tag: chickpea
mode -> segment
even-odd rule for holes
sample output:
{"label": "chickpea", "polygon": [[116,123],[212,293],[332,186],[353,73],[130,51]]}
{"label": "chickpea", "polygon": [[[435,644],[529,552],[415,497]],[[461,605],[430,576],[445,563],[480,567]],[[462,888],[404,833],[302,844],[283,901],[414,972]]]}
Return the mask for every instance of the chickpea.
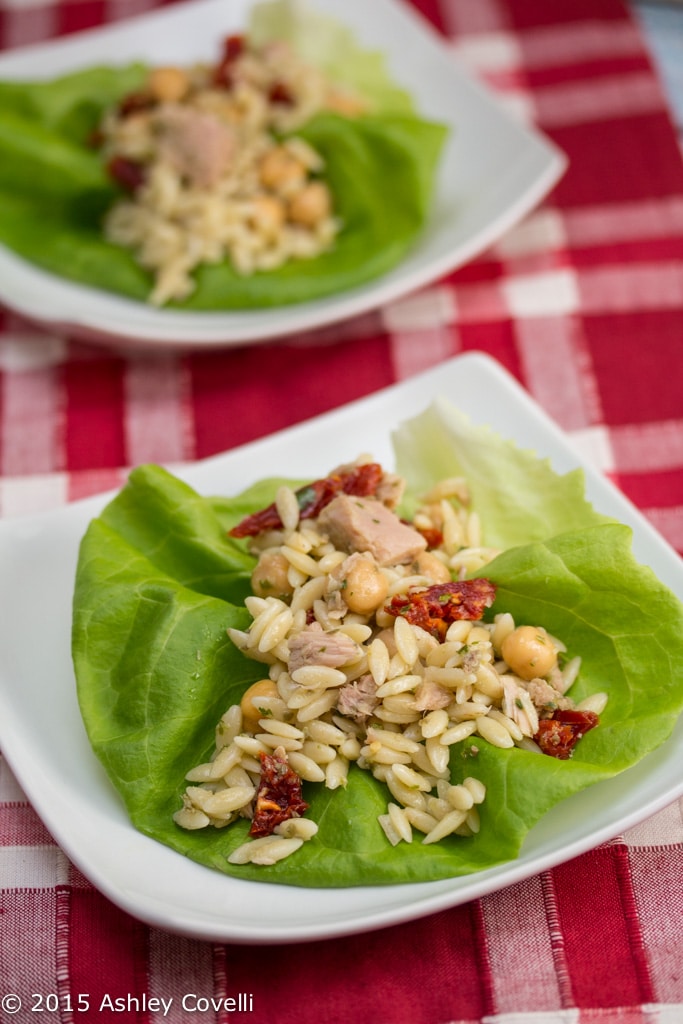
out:
{"label": "chickpea", "polygon": [[285,222],[285,208],[281,200],[274,196],[262,195],[254,199],[252,205],[252,221],[255,227],[260,230],[262,234],[269,238],[275,237]]}
{"label": "chickpea", "polygon": [[387,596],[388,590],[388,581],[384,575],[370,558],[359,554],[348,558],[342,565],[340,579],[343,585],[342,594],[343,599],[350,611],[362,615],[370,615],[383,603]]}
{"label": "chickpea", "polygon": [[259,718],[265,717],[258,707],[258,699],[277,697],[279,696],[275,682],[269,678],[264,678],[254,683],[246,690],[241,699],[240,704],[242,715],[242,726],[244,731],[254,733],[258,731]]}
{"label": "chickpea", "polygon": [[441,583],[450,582],[452,578],[451,573],[447,566],[431,552],[423,551],[417,557],[414,564],[416,571],[419,575],[424,575],[435,583]]}
{"label": "chickpea", "polygon": [[328,93],[326,98],[325,105],[328,109],[347,117],[352,118],[361,115],[367,111],[367,104],[360,98],[348,93],[333,90]]}
{"label": "chickpea", "polygon": [[306,174],[304,165],[291,153],[284,146],[277,146],[267,152],[261,162],[259,172],[260,181],[265,187],[281,194],[285,194],[302,185],[305,181]]}
{"label": "chickpea", "polygon": [[305,227],[313,227],[329,216],[331,211],[331,203],[329,191],[326,185],[319,181],[311,181],[293,196],[289,204],[289,217],[291,221]]}
{"label": "chickpea", "polygon": [[513,630],[502,642],[501,651],[503,658],[512,671],[522,678],[528,680],[538,677],[545,677],[557,665],[557,655],[554,645],[543,627],[521,626]]}
{"label": "chickpea", "polygon": [[147,88],[152,97],[159,102],[177,102],[185,97],[190,87],[190,81],[185,71],[175,67],[157,67],[150,71],[147,82]]}
{"label": "chickpea", "polygon": [[257,564],[252,573],[251,580],[252,592],[259,597],[275,597],[284,598],[292,594],[293,588],[288,579],[289,562],[278,550],[269,550],[262,553]]}

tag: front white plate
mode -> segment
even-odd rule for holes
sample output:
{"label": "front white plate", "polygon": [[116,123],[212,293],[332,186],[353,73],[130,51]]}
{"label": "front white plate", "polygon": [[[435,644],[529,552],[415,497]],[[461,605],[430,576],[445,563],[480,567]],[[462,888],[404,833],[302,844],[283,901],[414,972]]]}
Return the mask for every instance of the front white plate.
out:
{"label": "front white plate", "polygon": [[[259,311],[229,312],[189,312],[160,310],[48,274],[0,246],[0,300],[32,320],[97,341],[163,347],[191,345],[201,347],[258,342],[315,328],[376,308],[451,271],[484,250],[542,199],[564,171],[567,159],[547,139],[510,116],[501,104],[464,72],[445,43],[420,16],[400,0],[313,0],[318,8],[350,26],[365,49],[383,51],[394,79],[410,91],[422,116],[450,126],[450,138],[441,163],[432,213],[424,232],[407,258],[391,272],[361,287],[317,301]],[[217,59],[221,37],[244,26],[252,0],[197,0],[64,39],[0,56],[0,79],[45,79],[101,63],[115,65],[138,59],[159,63]]]}
{"label": "front white plate", "polygon": [[[248,943],[285,943],[339,936],[406,921],[467,901],[520,880],[596,846],[658,810],[682,793],[683,719],[668,742],[629,771],[562,802],[531,831],[518,860],[478,874],[430,883],[343,889],[310,889],[236,880],[195,863],[137,832],[90,748],[79,713],[70,654],[71,598],[79,541],[89,522],[112,496],[104,494],[41,517],[0,523],[0,701],[0,742],[11,767],[54,838],[89,879],[117,905],[150,924],[206,940]],[[175,471],[203,494],[236,493],[259,478],[283,472],[299,478],[314,477],[368,449],[388,467],[394,466],[389,434],[398,423],[423,411],[438,396],[444,396],[478,423],[488,422],[497,432],[550,459],[556,471],[565,472],[582,464],[567,440],[512,379],[488,357],[476,354],[458,357],[421,376],[269,438]],[[635,551],[679,597],[683,598],[683,568],[677,556],[632,506],[602,477],[585,466],[589,497],[599,510],[633,526]]]}

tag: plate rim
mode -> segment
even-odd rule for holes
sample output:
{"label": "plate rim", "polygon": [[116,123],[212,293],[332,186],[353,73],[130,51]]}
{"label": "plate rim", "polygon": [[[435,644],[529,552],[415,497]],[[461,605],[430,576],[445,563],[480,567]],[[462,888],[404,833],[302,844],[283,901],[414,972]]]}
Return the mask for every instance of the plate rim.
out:
{"label": "plate rim", "polygon": [[[566,154],[539,129],[510,114],[500,96],[475,75],[448,49],[448,42],[421,13],[398,0],[375,0],[389,16],[413,23],[426,45],[438,53],[440,63],[447,59],[455,82],[468,89],[491,115],[502,119],[538,165],[526,178],[523,188],[494,219],[486,221],[450,250],[411,270],[407,277],[401,269],[410,255],[384,274],[354,288],[309,301],[256,310],[215,311],[154,309],[142,302],[62,278],[34,264],[0,243],[0,279],[11,277],[11,286],[0,298],[15,311],[37,325],[71,333],[97,343],[153,349],[209,348],[262,343],[331,326],[344,320],[369,313],[452,272],[479,255],[541,202],[563,175],[569,163]],[[153,25],[158,21],[179,21],[195,12],[220,10],[219,0],[185,0],[172,6],[154,9],[122,20],[0,53],[0,79],[8,68],[11,79],[43,54],[77,51],[91,39],[129,35],[136,25]],[[35,294],[48,291],[50,308],[43,314],[36,311]],[[257,0],[243,0],[246,9]],[[312,4],[324,6],[325,0]]]}

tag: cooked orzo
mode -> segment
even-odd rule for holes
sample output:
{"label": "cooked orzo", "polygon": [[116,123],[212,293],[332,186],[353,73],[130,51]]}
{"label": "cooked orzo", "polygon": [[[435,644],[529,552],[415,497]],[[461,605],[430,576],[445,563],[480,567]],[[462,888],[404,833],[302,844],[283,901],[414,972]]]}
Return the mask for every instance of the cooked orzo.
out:
{"label": "cooked orzo", "polygon": [[454,785],[450,767],[453,745],[469,738],[471,754],[483,743],[567,759],[583,733],[596,726],[607,699],[601,692],[575,704],[568,693],[581,667],[579,657],[567,658],[564,644],[536,623],[516,623],[508,612],[495,610],[484,620],[495,599],[495,586],[480,572],[499,553],[486,545],[463,478],[443,480],[426,495],[410,523],[398,517],[405,482],[365,457],[297,490],[281,486],[272,505],[238,523],[230,535],[246,539],[257,560],[252,577],[253,595],[245,601],[253,620],[248,630],[229,629],[231,640],[246,656],[263,664],[263,675],[217,723],[214,757],[188,771],[182,807],[173,818],[183,828],[223,827],[240,818],[250,819],[250,839],[229,856],[231,863],[272,864],[296,851],[317,833],[317,824],[306,817],[305,783],[344,788],[351,766],[369,771],[387,787],[387,806],[378,823],[393,846],[419,838],[424,845],[478,833],[485,786],[473,775]]}
{"label": "cooked orzo", "polygon": [[226,38],[222,58],[214,65],[153,67],[140,90],[127,96],[103,120],[97,139],[111,176],[128,192],[108,213],[104,227],[107,240],[131,249],[141,265],[155,275],[149,302],[158,305],[188,297],[195,288],[193,273],[200,264],[229,261],[240,275],[275,269],[288,261],[315,257],[332,246],[340,225],[324,175],[324,162],[320,154],[295,133],[314,115],[326,109],[349,118],[365,111],[364,99],[329,82],[321,71],[302,62],[286,42],[273,42],[257,47],[243,34]]}

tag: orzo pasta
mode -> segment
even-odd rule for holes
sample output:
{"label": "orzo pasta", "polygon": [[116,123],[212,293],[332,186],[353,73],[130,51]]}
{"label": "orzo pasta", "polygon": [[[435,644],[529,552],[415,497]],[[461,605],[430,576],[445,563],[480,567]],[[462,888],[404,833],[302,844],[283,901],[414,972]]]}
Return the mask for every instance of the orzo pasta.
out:
{"label": "orzo pasta", "polygon": [[454,784],[451,775],[451,750],[464,739],[505,749],[517,747],[566,760],[582,735],[597,724],[607,696],[596,693],[577,706],[567,693],[581,668],[579,657],[567,658],[563,643],[536,623],[516,623],[510,613],[493,607],[497,588],[480,573],[499,552],[484,545],[464,479],[443,480],[426,495],[410,523],[397,513],[405,482],[365,457],[299,489],[280,488],[272,505],[243,520],[230,533],[246,540],[257,561],[252,577],[253,594],[245,601],[253,621],[247,630],[228,630],[233,643],[248,657],[263,664],[263,678],[247,689],[238,705],[230,706],[217,726],[214,758],[191,769],[176,823],[185,828],[223,827],[241,817],[251,819],[250,839],[230,856],[231,863],[273,864],[316,836],[317,824],[306,818],[305,785],[319,783],[332,790],[345,786],[351,766],[369,771],[387,787],[387,805],[378,822],[390,843],[437,843],[451,836],[466,837],[478,833],[486,788],[473,774]]}

